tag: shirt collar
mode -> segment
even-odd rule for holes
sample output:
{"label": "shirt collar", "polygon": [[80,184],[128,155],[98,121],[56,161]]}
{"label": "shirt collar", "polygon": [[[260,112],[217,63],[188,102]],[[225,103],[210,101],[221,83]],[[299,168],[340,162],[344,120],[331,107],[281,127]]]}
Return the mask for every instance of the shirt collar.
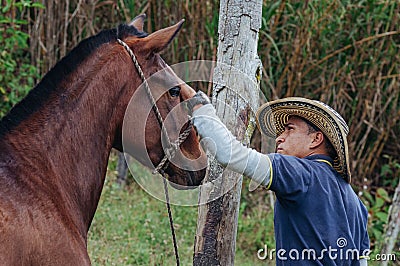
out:
{"label": "shirt collar", "polygon": [[330,157],[326,155],[318,154],[313,154],[315,155],[306,156],[305,159],[316,161],[320,160],[324,160],[329,162],[329,163],[333,164],[333,159]]}

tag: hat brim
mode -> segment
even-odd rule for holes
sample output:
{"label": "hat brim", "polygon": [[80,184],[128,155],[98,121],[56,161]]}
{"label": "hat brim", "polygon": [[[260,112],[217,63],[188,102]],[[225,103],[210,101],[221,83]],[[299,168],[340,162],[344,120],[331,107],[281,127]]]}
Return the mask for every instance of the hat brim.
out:
{"label": "hat brim", "polygon": [[343,118],[338,113],[328,106],[318,101],[297,97],[290,97],[269,102],[261,106],[256,113],[257,125],[261,132],[266,135],[275,138],[281,134],[284,130],[284,127],[290,116],[298,116],[309,121],[320,129],[329,140],[337,153],[337,157],[333,158],[334,162],[333,166],[338,173],[348,182],[351,183],[351,177],[349,165],[348,146],[347,140],[348,128]]}

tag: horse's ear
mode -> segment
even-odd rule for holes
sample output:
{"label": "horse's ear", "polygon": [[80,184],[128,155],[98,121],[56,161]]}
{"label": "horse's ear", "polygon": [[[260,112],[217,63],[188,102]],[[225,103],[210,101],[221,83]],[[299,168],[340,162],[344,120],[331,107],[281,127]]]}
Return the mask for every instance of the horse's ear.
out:
{"label": "horse's ear", "polygon": [[143,39],[144,43],[144,48],[150,52],[158,53],[159,52],[166,48],[168,45],[174,38],[177,34],[181,28],[184,21],[184,19],[181,20],[181,21],[174,25],[157,31],[151,34]]}
{"label": "horse's ear", "polygon": [[144,22],[146,18],[146,14],[142,14],[138,16],[133,19],[128,25],[130,26],[134,26],[137,30],[142,31],[143,31]]}

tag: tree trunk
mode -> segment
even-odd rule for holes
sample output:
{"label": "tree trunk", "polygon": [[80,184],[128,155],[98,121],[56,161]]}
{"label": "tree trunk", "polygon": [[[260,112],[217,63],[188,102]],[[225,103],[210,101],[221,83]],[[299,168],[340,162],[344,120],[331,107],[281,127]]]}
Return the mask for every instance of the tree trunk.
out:
{"label": "tree trunk", "polygon": [[[386,230],[385,237],[381,251],[381,254],[393,254],[395,250],[394,248],[399,235],[400,235],[400,182],[395,191],[392,204],[390,208],[389,213],[388,222]],[[382,265],[384,266],[388,265],[388,261],[382,261]]]}
{"label": "tree trunk", "polygon": [[125,154],[122,152],[118,152],[117,172],[117,178],[116,183],[120,186],[122,187],[126,185],[127,183],[128,169],[128,165],[125,158]]}
{"label": "tree trunk", "polygon": [[[214,69],[212,102],[217,110],[217,114],[237,138],[245,145],[249,145],[251,136],[255,127],[254,113],[259,103],[259,84],[262,66],[257,54],[258,33],[261,26],[262,0],[245,1],[237,0],[222,0],[220,3],[219,39],[216,68]],[[214,160],[210,164],[209,174],[206,179],[207,184],[201,187],[199,200],[198,221],[193,262],[194,265],[234,265],[236,234],[242,182],[242,177],[238,174],[225,170]]]}

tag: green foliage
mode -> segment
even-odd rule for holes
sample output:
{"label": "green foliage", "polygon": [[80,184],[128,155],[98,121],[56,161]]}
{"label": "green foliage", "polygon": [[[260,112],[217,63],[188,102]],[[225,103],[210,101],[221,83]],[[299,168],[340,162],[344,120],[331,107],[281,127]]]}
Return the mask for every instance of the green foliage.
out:
{"label": "green foliage", "polygon": [[369,225],[368,227],[371,240],[371,244],[373,247],[377,247],[381,246],[384,238],[383,235],[385,232],[387,225],[390,206],[392,203],[391,195],[400,182],[400,162],[391,156],[385,155],[383,157],[387,159],[387,163],[381,167],[380,175],[380,179],[384,187],[377,188],[375,192],[363,192],[363,198],[367,201],[366,204],[368,208],[369,212]]}
{"label": "green foliage", "polygon": [[387,155],[383,155],[383,158],[385,158],[388,160],[386,164],[382,165],[380,172],[380,179],[382,180],[382,184],[386,187],[388,187],[394,189],[397,185],[399,183],[400,175],[400,161],[399,161],[391,156]]}
{"label": "green foliage", "polygon": [[388,217],[389,204],[392,202],[386,190],[382,188],[378,188],[374,195],[368,192],[364,192],[362,196],[366,199],[366,203],[369,213],[369,227],[368,225],[370,239],[371,239],[372,250],[381,241],[382,237]]}
{"label": "green foliage", "polygon": [[38,77],[38,73],[36,68],[30,64],[29,49],[29,36],[25,31],[23,27],[29,22],[20,16],[23,11],[29,8],[42,8],[41,4],[30,1],[19,1],[7,0],[5,6],[0,9],[0,45],[2,49],[0,56],[0,117],[6,114],[12,106],[22,99],[34,85],[35,81]]}
{"label": "green foliage", "polygon": [[383,240],[383,235],[385,231],[387,225],[390,205],[392,202],[391,195],[398,184],[400,180],[400,164],[397,160],[390,156],[384,155],[388,162],[382,166],[380,173],[380,178],[381,182],[386,186],[382,187],[378,187],[374,192],[364,191],[361,197],[365,200],[369,213],[369,225],[368,227],[371,240],[371,245],[374,247],[380,246],[380,245]]}

